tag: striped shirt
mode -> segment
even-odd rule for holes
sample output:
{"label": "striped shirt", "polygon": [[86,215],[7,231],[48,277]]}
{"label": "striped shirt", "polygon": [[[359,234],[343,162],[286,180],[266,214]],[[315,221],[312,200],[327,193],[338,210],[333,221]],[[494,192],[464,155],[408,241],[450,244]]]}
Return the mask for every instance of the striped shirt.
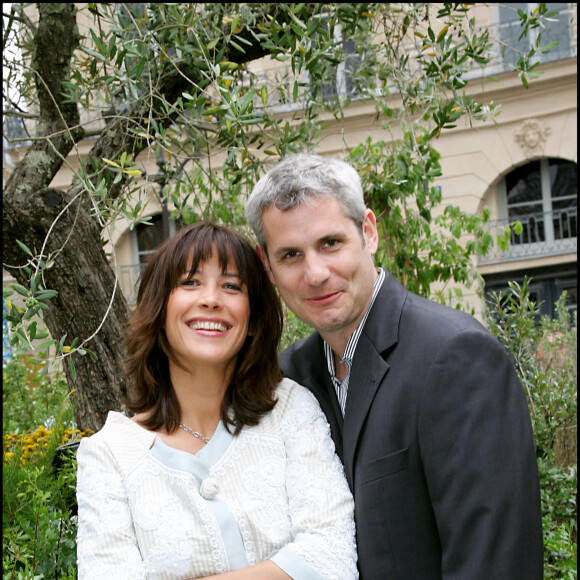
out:
{"label": "striped shirt", "polygon": [[342,382],[336,377],[334,357],[331,347],[324,341],[324,350],[327,362],[328,370],[336,392],[343,416],[344,416],[349,381],[353,358],[359,339],[373,304],[385,278],[385,273],[382,268],[378,268],[379,275],[374,285],[373,292],[370,304],[363,318],[349,339],[346,346],[341,363],[346,364],[348,370],[347,375]]}

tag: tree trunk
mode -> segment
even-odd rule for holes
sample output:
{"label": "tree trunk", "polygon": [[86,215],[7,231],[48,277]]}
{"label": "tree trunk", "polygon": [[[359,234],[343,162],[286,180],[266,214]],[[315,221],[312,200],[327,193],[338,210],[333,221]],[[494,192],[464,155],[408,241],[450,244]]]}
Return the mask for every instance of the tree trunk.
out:
{"label": "tree trunk", "polygon": [[[77,377],[73,382],[69,367],[65,365],[69,387],[74,394],[76,420],[80,429],[101,429],[109,409],[121,409],[126,388],[120,372],[122,356],[121,342],[128,315],[127,303],[118,288],[109,313],[105,317],[114,289],[114,274],[102,246],[99,225],[90,214],[90,204],[86,193],[78,198],[54,224],[55,219],[79,190],[71,188],[67,193],[47,188],[75,143],[83,137],[83,131],[78,129],[79,117],[77,106],[62,102],[60,81],[69,79],[71,57],[78,44],[75,5],[63,4],[39,4],[39,24],[34,40],[35,50],[32,56],[32,66],[37,73],[37,91],[40,118],[35,142],[7,181],[3,191],[3,241],[4,263],[15,266],[26,265],[27,257],[16,242],[17,238],[34,251],[40,252],[50,231],[44,256],[59,251],[53,267],[44,271],[44,287],[58,291],[58,296],[50,301],[45,321],[51,335],[58,340],[65,334],[67,346],[78,336],[80,342],[95,332],[104,319],[103,326],[87,347],[98,355],[98,363],[87,356],[72,355]],[[10,272],[22,286],[30,287],[30,280],[22,269],[12,268]]]}
{"label": "tree trunk", "polygon": [[[108,410],[121,410],[126,389],[121,370],[123,333],[128,320],[128,306],[118,287],[109,310],[109,305],[115,284],[114,273],[102,248],[100,231],[94,218],[85,211],[78,199],[60,218],[53,227],[46,248],[46,256],[60,250],[54,266],[44,272],[44,287],[58,290],[59,295],[48,302],[49,308],[45,314],[45,322],[52,336],[57,339],[67,333],[64,345],[70,345],[77,336],[80,343],[98,330],[97,334],[86,346],[97,354],[98,362],[89,356],[71,355],[76,372],[76,381],[72,378],[69,364],[65,363],[64,367],[75,404],[75,418],[79,429],[101,429]],[[14,200],[14,196],[7,196],[4,201],[4,230],[8,232],[8,240],[4,240],[5,255],[16,256],[19,251],[13,239],[18,238],[30,247],[40,248],[49,229],[70,198],[70,194],[52,189],[41,189],[23,200]],[[25,286],[29,284],[28,279],[16,270],[16,279]]]}

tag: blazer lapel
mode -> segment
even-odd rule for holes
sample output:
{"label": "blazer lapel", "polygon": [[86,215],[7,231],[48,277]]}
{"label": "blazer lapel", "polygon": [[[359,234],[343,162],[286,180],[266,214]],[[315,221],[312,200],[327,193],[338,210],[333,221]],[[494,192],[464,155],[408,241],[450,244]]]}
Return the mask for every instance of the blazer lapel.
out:
{"label": "blazer lapel", "polygon": [[[407,293],[406,289],[386,271],[385,279],[366,322],[357,345],[350,375],[343,429],[344,464],[347,477],[352,488],[354,483],[353,472],[356,451],[362,428],[379,386],[381,386],[390,367],[381,354],[398,342],[398,330],[400,317]],[[389,388],[386,382],[381,388]]]}

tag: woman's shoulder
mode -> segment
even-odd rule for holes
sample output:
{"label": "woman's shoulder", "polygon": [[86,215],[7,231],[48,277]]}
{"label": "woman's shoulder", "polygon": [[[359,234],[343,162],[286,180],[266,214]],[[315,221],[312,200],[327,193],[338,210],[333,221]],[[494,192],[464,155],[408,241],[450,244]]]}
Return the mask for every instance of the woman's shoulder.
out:
{"label": "woman's shoulder", "polygon": [[110,411],[103,427],[95,434],[81,440],[78,451],[78,455],[112,455],[117,462],[123,463],[129,458],[141,456],[149,450],[155,440],[156,434],[143,428],[121,412]]}
{"label": "woman's shoulder", "polygon": [[276,393],[277,403],[275,408],[279,413],[283,413],[290,409],[298,407],[303,408],[307,408],[312,411],[321,412],[318,402],[313,394],[307,388],[293,380],[288,378],[283,378],[277,386],[275,393]]}

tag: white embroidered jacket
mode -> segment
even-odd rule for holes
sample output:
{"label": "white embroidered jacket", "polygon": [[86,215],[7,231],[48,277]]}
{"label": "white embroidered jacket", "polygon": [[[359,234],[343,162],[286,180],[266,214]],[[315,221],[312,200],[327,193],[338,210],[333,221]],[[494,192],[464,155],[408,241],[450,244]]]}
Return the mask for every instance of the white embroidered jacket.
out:
{"label": "white embroidered jacket", "polygon": [[77,453],[78,538],[78,579],[175,579],[196,578],[240,568],[270,559],[296,580],[325,579],[345,580],[357,578],[353,502],[340,462],[336,456],[326,420],[312,394],[303,387],[285,378],[276,389],[277,405],[256,427],[246,427],[234,438],[221,422],[211,441],[195,455],[168,446],[158,437],[118,412],[110,412],[105,425],[97,434],[82,440]]}

